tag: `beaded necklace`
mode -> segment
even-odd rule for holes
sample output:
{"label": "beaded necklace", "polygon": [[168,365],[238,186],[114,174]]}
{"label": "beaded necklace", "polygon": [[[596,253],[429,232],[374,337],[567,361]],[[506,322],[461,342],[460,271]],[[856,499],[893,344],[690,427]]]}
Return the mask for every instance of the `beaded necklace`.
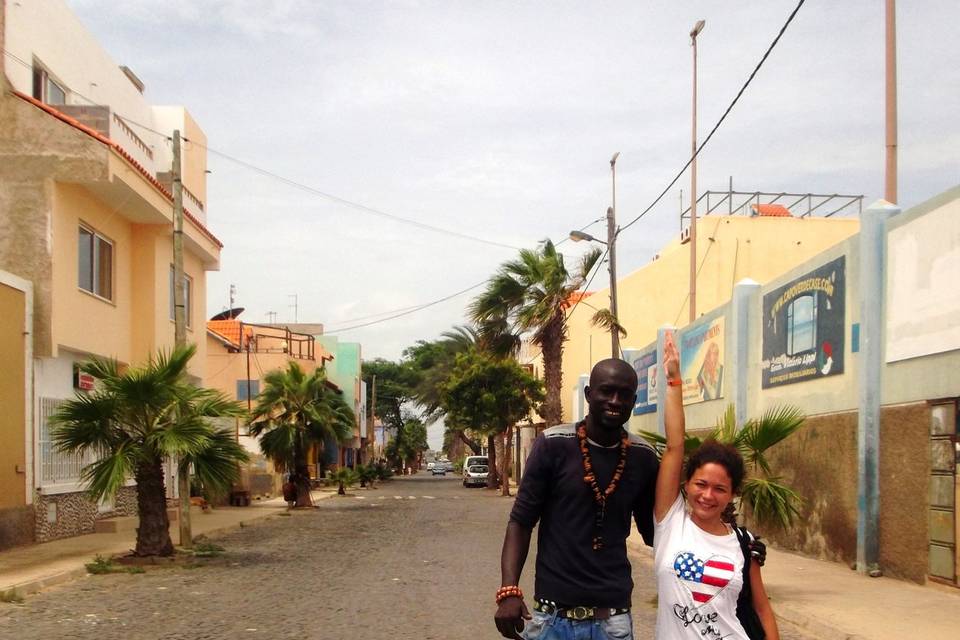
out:
{"label": "beaded necklace", "polygon": [[604,547],[602,532],[607,500],[612,496],[616,489],[624,471],[629,441],[628,435],[624,431],[620,443],[620,456],[612,478],[605,490],[601,491],[597,482],[588,448],[585,421],[581,421],[577,427],[577,435],[582,456],[585,474],[583,479],[591,488],[596,506],[595,523],[595,534],[592,541],[592,548],[596,551]]}

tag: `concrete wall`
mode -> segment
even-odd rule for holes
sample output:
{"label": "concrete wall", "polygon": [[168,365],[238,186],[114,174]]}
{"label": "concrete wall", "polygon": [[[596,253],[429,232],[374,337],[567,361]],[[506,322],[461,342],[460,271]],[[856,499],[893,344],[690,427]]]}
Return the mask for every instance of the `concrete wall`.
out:
{"label": "concrete wall", "polygon": [[[729,301],[734,283],[746,278],[765,283],[858,232],[858,219],[759,217],[713,215],[698,220],[698,262],[701,266],[697,284],[697,304],[698,318]],[[663,249],[655,261],[618,279],[618,308],[621,321],[629,335],[620,342],[624,348],[638,347],[655,340],[657,328],[666,324],[683,326],[688,320],[689,262],[689,247],[677,238]],[[570,338],[564,349],[562,399],[564,420],[572,419],[571,400],[579,375],[589,371],[596,362],[610,355],[609,333],[591,325],[590,320],[596,309],[609,308],[609,289],[600,289],[578,305],[568,321]]]}
{"label": "concrete wall", "polygon": [[[81,105],[93,104],[110,105],[112,110],[136,122],[152,126],[152,113],[146,99],[62,0],[33,0],[29,2],[2,0],[6,6],[5,48],[19,59],[32,64],[35,58],[60,85],[68,89],[67,103]],[[110,137],[121,142],[140,164],[153,173],[157,171],[153,160],[130,139],[119,124],[110,121]],[[11,59],[6,59],[6,72],[13,87],[28,95],[32,95],[32,69],[24,66]],[[149,147],[156,148],[164,146],[155,136],[141,131],[134,131]]]}
{"label": "concrete wall", "polygon": [[[861,317],[860,240],[857,235],[835,245],[759,286],[746,299],[746,329],[741,336],[735,330],[736,308],[730,303],[704,315],[695,326],[722,316],[727,331],[723,362],[726,376],[723,399],[686,405],[688,430],[705,429],[716,423],[728,405],[740,397],[747,408],[737,407],[744,417],[757,417],[770,408],[788,404],[799,407],[808,417],[798,433],[770,451],[774,472],[797,490],[805,500],[799,520],[789,531],[773,529],[762,532],[779,546],[842,562],[854,562],[857,550],[858,494],[858,420],[862,347],[855,336]],[[879,516],[880,566],[887,575],[923,582],[928,572],[929,491],[931,470],[931,401],[960,399],[960,348],[882,364],[879,464]],[[843,329],[844,357],[842,373],[764,389],[762,385],[763,331],[763,296],[842,257],[846,261]],[[887,221],[886,230],[910,230],[919,246],[942,247],[931,259],[951,259],[952,246],[960,253],[960,224],[923,224],[926,216],[952,221],[960,207],[960,188],[955,188]],[[630,429],[657,431],[658,413],[632,417]],[[955,284],[938,292],[948,303],[957,290]],[[679,341],[692,327],[681,326],[678,330]],[[899,277],[908,266],[900,265],[891,278]],[[951,315],[950,322],[960,323],[960,312]],[[938,330],[947,323],[933,323],[932,330]],[[738,346],[747,356],[737,360]],[[886,298],[884,305],[889,312],[892,301]],[[923,327],[924,318],[918,317],[917,327]]]}

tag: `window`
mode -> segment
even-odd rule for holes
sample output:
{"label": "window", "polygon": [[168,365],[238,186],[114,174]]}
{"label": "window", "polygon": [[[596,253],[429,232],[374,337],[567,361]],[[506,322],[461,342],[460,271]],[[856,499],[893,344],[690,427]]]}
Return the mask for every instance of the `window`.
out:
{"label": "window", "polygon": [[259,388],[260,380],[256,379],[247,380],[245,379],[240,379],[236,381],[236,396],[239,401],[255,400],[259,393]]}
{"label": "window", "polygon": [[817,314],[816,293],[798,297],[791,302],[787,309],[787,355],[793,355],[814,349],[816,344],[816,330]]}
{"label": "window", "polygon": [[51,78],[46,70],[36,64],[33,68],[33,97],[45,103],[52,105],[62,105],[66,103],[66,90],[59,84]]}
{"label": "window", "polygon": [[[184,277],[184,304],[185,322],[187,327],[192,327],[191,317],[192,305],[192,279],[185,274]],[[169,316],[170,320],[175,320],[175,293],[174,289],[175,275],[175,268],[171,264],[169,275]]]}
{"label": "window", "polygon": [[108,240],[92,230],[84,226],[80,226],[78,237],[78,286],[82,289],[107,300],[112,300],[112,280],[113,244]]}

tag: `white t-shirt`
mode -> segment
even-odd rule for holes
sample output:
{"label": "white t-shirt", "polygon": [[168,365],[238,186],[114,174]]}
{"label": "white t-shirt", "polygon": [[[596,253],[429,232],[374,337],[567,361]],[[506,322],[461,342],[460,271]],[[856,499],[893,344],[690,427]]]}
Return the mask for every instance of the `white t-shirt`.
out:
{"label": "white t-shirt", "polygon": [[749,640],[736,615],[736,603],[743,584],[743,555],[736,534],[714,535],[701,530],[690,518],[682,494],[677,499],[661,522],[655,525],[654,555],[658,589],[658,607],[655,639],[660,640]]}

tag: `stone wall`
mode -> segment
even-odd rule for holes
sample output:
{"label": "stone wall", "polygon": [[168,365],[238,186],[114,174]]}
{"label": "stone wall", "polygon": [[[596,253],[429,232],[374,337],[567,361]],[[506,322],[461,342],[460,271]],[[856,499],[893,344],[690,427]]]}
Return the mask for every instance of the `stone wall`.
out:
{"label": "stone wall", "polygon": [[15,507],[0,510],[0,550],[19,545],[30,544],[35,541],[35,528],[34,509],[31,504],[24,507]]}
{"label": "stone wall", "polygon": [[100,512],[96,503],[84,492],[76,492],[47,495],[36,493],[34,513],[35,535],[37,542],[46,542],[58,539],[93,533],[96,520],[118,516],[137,516],[136,487],[122,487],[116,494],[114,508],[109,511]]}
{"label": "stone wall", "polygon": [[[804,499],[800,517],[789,530],[769,528],[761,532],[778,547],[801,552],[814,557],[842,562],[853,566],[857,551],[857,489],[858,485],[857,412],[845,412],[810,417],[795,434],[768,452],[774,474],[778,475]],[[927,569],[927,499],[929,475],[929,408],[924,402],[881,409],[880,485],[880,565],[885,574],[924,583]]]}
{"label": "stone wall", "polygon": [[930,442],[929,437],[931,410],[926,402],[883,408],[881,412],[880,465],[880,566],[885,575],[906,579],[921,583],[925,582],[928,570],[928,511],[930,472]]}

